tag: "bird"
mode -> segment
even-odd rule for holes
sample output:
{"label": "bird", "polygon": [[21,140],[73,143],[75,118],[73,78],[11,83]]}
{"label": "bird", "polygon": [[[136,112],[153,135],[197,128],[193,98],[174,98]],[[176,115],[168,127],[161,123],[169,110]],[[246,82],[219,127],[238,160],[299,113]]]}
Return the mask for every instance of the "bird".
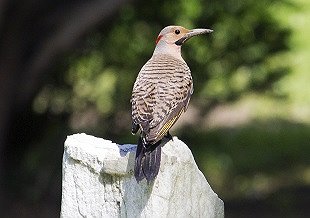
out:
{"label": "bird", "polygon": [[161,147],[173,138],[168,132],[182,114],[187,110],[190,99],[193,92],[193,81],[189,67],[183,59],[181,55],[181,47],[186,41],[194,36],[214,32],[210,29],[187,29],[181,26],[173,26],[164,27],[160,32],[155,42],[156,46],[152,56],[141,69],[133,86],[132,94],[131,98],[132,134],[140,133],[135,158],[134,174],[135,178],[138,183],[145,178],[148,184],[154,180],[159,172],[161,157]]}

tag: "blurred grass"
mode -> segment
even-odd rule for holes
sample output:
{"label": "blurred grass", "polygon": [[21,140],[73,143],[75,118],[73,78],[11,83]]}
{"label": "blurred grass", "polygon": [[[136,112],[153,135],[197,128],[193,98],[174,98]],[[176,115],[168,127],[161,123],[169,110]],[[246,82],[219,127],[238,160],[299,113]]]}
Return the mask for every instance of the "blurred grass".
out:
{"label": "blurred grass", "polygon": [[182,140],[191,145],[191,149],[199,166],[219,195],[225,198],[235,197],[263,196],[271,193],[284,186],[295,184],[310,185],[309,173],[310,169],[310,126],[305,124],[297,123],[293,123],[285,120],[275,119],[266,121],[254,121],[248,124],[238,128],[222,128],[210,130],[208,132],[190,131],[183,132]]}

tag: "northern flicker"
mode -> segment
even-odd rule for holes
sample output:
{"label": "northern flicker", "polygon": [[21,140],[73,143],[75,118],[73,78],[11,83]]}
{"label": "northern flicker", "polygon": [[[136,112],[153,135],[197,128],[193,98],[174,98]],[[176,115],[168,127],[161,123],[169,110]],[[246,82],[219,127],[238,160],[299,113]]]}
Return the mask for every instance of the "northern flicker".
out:
{"label": "northern flicker", "polygon": [[166,26],[159,34],[156,40],[156,46],[152,56],[142,68],[139,73],[133,87],[131,102],[132,106],[132,133],[134,134],[141,130],[136,153],[134,173],[137,182],[141,181],[144,177],[149,182],[155,179],[159,171],[161,156],[161,147],[172,138],[168,131],[178,119],[182,113],[186,111],[191,96],[193,92],[193,83],[191,73],[189,68],[181,55],[181,47],[185,41],[194,36],[213,32],[209,29],[197,29],[189,30],[180,26]]}

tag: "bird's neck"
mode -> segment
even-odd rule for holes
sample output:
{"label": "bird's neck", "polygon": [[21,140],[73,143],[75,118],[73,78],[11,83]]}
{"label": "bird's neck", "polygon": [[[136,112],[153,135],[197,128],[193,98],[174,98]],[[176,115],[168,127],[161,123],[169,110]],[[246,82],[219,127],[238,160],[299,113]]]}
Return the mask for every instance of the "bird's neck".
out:
{"label": "bird's neck", "polygon": [[165,55],[169,55],[178,59],[183,60],[183,59],[181,55],[181,46],[179,46],[173,43],[174,44],[169,44],[162,40],[158,42],[154,51],[153,56],[155,55],[159,55],[163,54]]}

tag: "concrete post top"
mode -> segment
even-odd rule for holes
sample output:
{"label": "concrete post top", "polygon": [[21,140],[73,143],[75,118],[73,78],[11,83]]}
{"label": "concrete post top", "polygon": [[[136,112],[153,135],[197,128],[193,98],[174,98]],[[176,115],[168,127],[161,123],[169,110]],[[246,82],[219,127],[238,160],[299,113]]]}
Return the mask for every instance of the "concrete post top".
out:
{"label": "concrete post top", "polygon": [[213,191],[202,173],[198,168],[191,152],[187,145],[175,137],[162,148],[162,158],[159,173],[153,182],[149,184],[143,179],[138,185],[133,175],[134,164],[136,145],[129,144],[119,145],[108,140],[88,135],[83,133],[68,136],[65,142],[63,161],[62,202],[61,209],[61,217],[212,217],[224,217],[224,204]]}

